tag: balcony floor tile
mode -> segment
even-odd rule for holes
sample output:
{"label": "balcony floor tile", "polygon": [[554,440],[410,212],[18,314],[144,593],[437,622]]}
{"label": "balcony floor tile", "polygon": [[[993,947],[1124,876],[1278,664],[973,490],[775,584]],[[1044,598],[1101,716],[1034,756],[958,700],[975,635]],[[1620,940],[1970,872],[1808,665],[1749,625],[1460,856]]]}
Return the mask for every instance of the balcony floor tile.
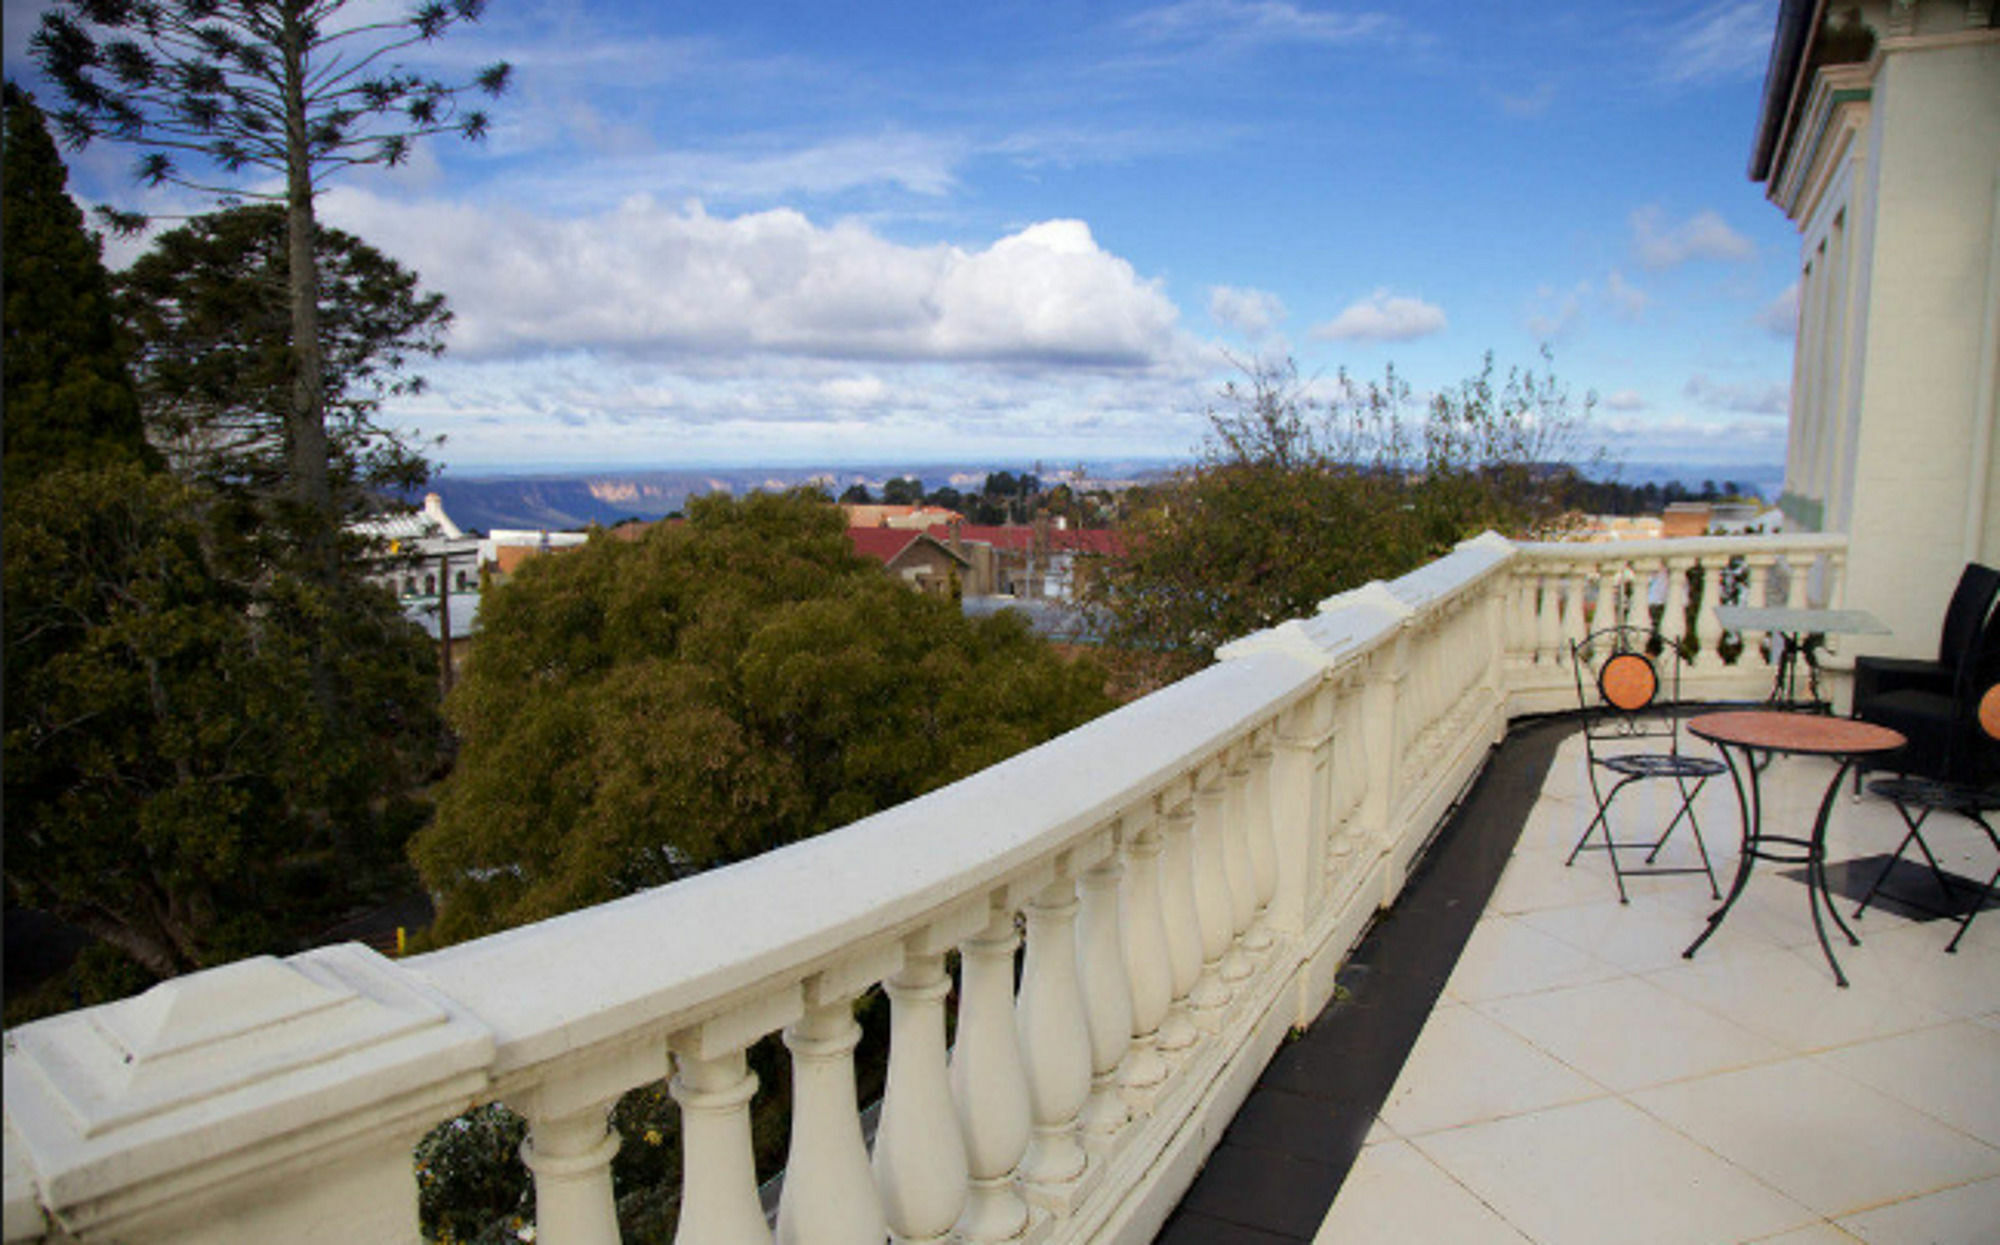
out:
{"label": "balcony floor tile", "polygon": [[1712,1245],[1716,1241],[1748,1239],[1806,1225],[1819,1216],[1632,1105],[1616,1098],[1604,1098],[1428,1136],[1411,1143],[1532,1239],[1550,1245],[1598,1245],[1609,1240],[1634,1245]]}
{"label": "balcony floor tile", "polygon": [[1313,1239],[1316,1245],[1402,1245],[1410,1241],[1451,1242],[1455,1245],[1527,1245],[1529,1239],[1405,1140],[1372,1145],[1359,1158],[1343,1186],[1342,1195]]}
{"label": "balcony floor tile", "polygon": [[1633,1094],[1634,1104],[1828,1218],[1839,1218],[1909,1194],[1933,1192],[2000,1173],[2000,1151],[1808,1058],[1799,1058]]}
{"label": "balcony floor tile", "polygon": [[[1404,1138],[1604,1095],[1605,1089],[1473,1008],[1463,1005],[1444,1005],[1434,1011],[1380,1112],[1383,1122]],[[1477,1077],[1462,1076],[1461,1069],[1476,1066],[1481,1070]]]}
{"label": "balcony floor tile", "polygon": [[1630,1091],[1747,1066],[1783,1057],[1782,1046],[1637,977],[1623,978],[1477,1005],[1479,1010],[1598,1083],[1619,1091]]}
{"label": "balcony floor tile", "polygon": [[1922,1197],[1909,1199],[1843,1219],[1840,1225],[1858,1239],[1877,1245],[1898,1245],[1903,1242],[1921,1241],[1938,1245],[1987,1245],[1994,1239],[1995,1225],[2000,1225],[2000,1180],[1986,1180]]}
{"label": "balcony floor tile", "polygon": [[[1790,867],[1760,862],[1729,920],[1692,961],[1680,956],[1717,904],[1699,875],[1630,880],[1631,904],[1619,905],[1602,851],[1562,863],[1590,813],[1578,738],[1561,744],[1507,867],[1322,1228],[1321,1241],[1485,1240],[1576,1241],[1755,1241],[1781,1245],[1917,1241],[1992,1242],[2000,1202],[2000,911],[1976,919],[1956,954],[1944,954],[1952,926],[1884,907],[1853,923],[1862,945],[1834,944],[1853,986],[1837,989],[1814,934],[1805,889]],[[1831,862],[1878,857],[1895,849],[1904,827],[1883,800],[1838,795],[1827,834]],[[1808,826],[1833,770],[1824,761],[1782,758],[1763,775],[1766,823]],[[1739,815],[1728,779],[1712,784],[1697,803],[1718,877],[1726,888],[1736,866]],[[1998,863],[1978,832],[1945,824],[1931,835],[1947,869],[1982,881]],[[1564,1082],[1551,1063],[1599,1092],[1578,1098],[1542,1091]],[[1637,798],[1620,811],[1637,839],[1653,807]],[[1693,843],[1680,831],[1669,851],[1690,860]],[[1444,1227],[1419,1229],[1413,1215],[1434,1215]]]}

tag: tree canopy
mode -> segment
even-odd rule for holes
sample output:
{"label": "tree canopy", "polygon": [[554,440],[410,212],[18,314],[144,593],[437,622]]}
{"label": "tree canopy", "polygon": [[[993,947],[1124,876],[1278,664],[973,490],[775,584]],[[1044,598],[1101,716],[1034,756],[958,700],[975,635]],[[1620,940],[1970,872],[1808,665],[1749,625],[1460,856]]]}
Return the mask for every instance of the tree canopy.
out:
{"label": "tree canopy", "polygon": [[1083,722],[1109,707],[1099,669],[1065,662],[1010,614],[970,622],[946,602],[914,593],[850,552],[839,510],[811,494],[691,498],[685,523],[656,525],[637,543],[599,537],[577,551],[532,560],[482,604],[482,638],[447,706],[463,745],[432,824],[411,851],[442,907],[436,933],[451,940],[581,907],[824,831],[954,780]]}
{"label": "tree canopy", "polygon": [[[201,216],[160,235],[117,281],[119,316],[136,348],[134,366],[150,434],[180,473],[259,499],[278,495],[287,475],[284,411],[294,366],[288,305],[289,261],[285,212],[275,205],[254,205]],[[451,315],[441,294],[422,292],[417,276],[361,239],[337,229],[319,227],[315,249],[320,270],[323,402],[327,414],[334,505],[345,516],[365,507],[372,493],[418,487],[429,467],[405,438],[375,420],[384,398],[422,391],[423,379],[406,370],[413,360],[440,356]]]}
{"label": "tree canopy", "polygon": [[1112,645],[1133,656],[1140,684],[1185,674],[1209,661],[1217,645],[1289,618],[1310,614],[1326,596],[1412,569],[1483,529],[1525,532],[1560,509],[1563,463],[1576,454],[1594,396],[1576,404],[1549,370],[1514,369],[1498,380],[1490,354],[1478,374],[1419,403],[1392,367],[1380,382],[1358,383],[1343,373],[1316,392],[1289,361],[1252,363],[1210,411],[1211,432],[1199,464],[1170,483],[1130,499],[1122,528],[1127,554],[1091,580],[1093,601]]}
{"label": "tree canopy", "polygon": [[83,214],[67,194],[67,173],[33,98],[10,81],[4,85],[4,128],[0,130],[4,169],[0,263],[4,265],[4,439],[7,488],[64,463],[119,458],[149,460],[133,385],[116,334],[109,288],[98,240],[85,230]]}
{"label": "tree canopy", "polygon": [[[353,585],[363,599],[339,602],[289,577],[249,586],[220,566],[201,496],[172,476],[116,463],[56,470],[10,492],[4,513],[7,877],[9,900],[54,913],[117,946],[155,975],[166,976],[245,953],[289,949],[288,932],[325,897],[289,892],[287,879],[317,876],[316,891],[342,893],[340,881],[399,846],[402,796],[427,769],[436,738],[429,647],[382,590]],[[342,713],[329,717],[302,690],[311,663],[303,636],[336,634],[334,675],[348,692]],[[305,868],[316,853],[337,853],[338,869]]]}

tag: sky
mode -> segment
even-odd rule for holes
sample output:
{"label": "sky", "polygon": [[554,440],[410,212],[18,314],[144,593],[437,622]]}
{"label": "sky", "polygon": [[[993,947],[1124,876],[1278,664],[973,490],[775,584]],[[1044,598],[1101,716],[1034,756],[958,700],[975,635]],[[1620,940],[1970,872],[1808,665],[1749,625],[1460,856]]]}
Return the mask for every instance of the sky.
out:
{"label": "sky", "polygon": [[[1498,367],[1540,366],[1543,346],[1615,461],[1684,463],[1692,475],[1783,463],[1796,301],[1797,234],[1746,174],[1777,1],[1336,4],[1297,0],[862,2],[491,0],[484,16],[405,59],[412,68],[460,80],[499,59],[516,73],[483,144],[433,137],[399,170],[352,169],[323,190],[320,214],[414,269],[455,311],[446,357],[420,367],[429,388],[388,408],[391,424],[445,442],[433,453],[453,474],[608,467],[1076,461],[1192,454],[1220,387],[1251,360],[1292,358],[1315,393],[1396,370],[1422,394],[1473,376],[1490,350]],[[67,156],[78,200],[162,213],[206,210],[209,201],[136,183],[133,149],[101,141]],[[55,106],[26,49],[44,0],[5,0],[5,72]],[[128,264],[144,241],[107,240],[107,263]],[[391,0],[356,0],[359,17],[404,11]]]}

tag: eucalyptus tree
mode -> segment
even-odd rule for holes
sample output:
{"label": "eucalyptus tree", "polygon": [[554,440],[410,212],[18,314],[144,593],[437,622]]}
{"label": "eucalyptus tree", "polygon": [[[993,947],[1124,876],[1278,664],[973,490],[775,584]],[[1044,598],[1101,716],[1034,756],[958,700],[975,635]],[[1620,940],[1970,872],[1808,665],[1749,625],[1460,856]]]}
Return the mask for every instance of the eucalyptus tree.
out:
{"label": "eucalyptus tree", "polygon": [[1596,396],[1574,400],[1545,357],[1542,370],[1516,367],[1499,377],[1489,353],[1478,373],[1420,399],[1391,367],[1381,381],[1359,382],[1342,373],[1323,387],[1301,377],[1291,360],[1249,362],[1209,410],[1210,432],[1198,464],[1173,480],[1130,498],[1121,529],[1126,552],[1089,580],[1096,614],[1129,682],[1141,688],[1197,670],[1227,641],[1312,611],[1326,596],[1413,569],[1485,528],[1525,534],[1552,520],[1564,501],[1559,487],[1574,476],[1563,466],[1585,456],[1583,433]]}
{"label": "eucalyptus tree", "polygon": [[[282,202],[286,211],[292,365],[285,424],[290,492],[315,562],[330,575],[334,558],[315,203],[326,180],[356,165],[400,165],[420,138],[448,133],[479,140],[490,127],[487,113],[467,105],[471,95],[498,96],[509,83],[510,66],[497,62],[464,82],[448,82],[405,67],[401,55],[481,16],[485,0],[426,0],[397,18],[380,18],[376,6],[339,0],[59,0],[30,39],[31,54],[68,102],[53,116],[62,135],[74,146],[105,139],[141,149],[135,175],[149,186],[171,185],[219,195]],[[142,218],[112,211],[112,222],[135,228]]]}

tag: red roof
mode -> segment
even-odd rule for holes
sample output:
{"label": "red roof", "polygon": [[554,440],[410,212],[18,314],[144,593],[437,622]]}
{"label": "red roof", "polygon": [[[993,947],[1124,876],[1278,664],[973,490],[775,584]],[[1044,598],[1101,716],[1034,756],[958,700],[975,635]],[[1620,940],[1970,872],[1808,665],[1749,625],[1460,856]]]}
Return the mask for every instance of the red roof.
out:
{"label": "red roof", "polygon": [[847,533],[856,553],[876,559],[886,564],[906,549],[921,533],[915,530],[885,528],[881,527],[848,527]]}

